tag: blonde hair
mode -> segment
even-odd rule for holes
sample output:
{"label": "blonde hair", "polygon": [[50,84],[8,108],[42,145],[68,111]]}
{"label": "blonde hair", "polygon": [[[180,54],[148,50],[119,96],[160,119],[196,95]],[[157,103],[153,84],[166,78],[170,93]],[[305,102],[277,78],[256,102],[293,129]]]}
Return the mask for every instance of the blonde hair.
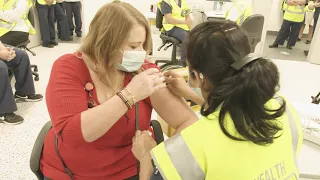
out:
{"label": "blonde hair", "polygon": [[80,49],[84,53],[89,57],[92,62],[94,66],[92,70],[96,72],[101,78],[105,82],[109,85],[113,85],[114,81],[111,75],[117,71],[117,65],[120,60],[121,53],[120,49],[128,38],[131,30],[133,26],[137,24],[145,27],[146,33],[146,40],[143,45],[144,50],[150,53],[151,47],[151,35],[149,26],[147,21],[143,14],[142,14],[130,4],[118,1],[116,1],[107,4],[100,8],[90,24],[89,31]]}

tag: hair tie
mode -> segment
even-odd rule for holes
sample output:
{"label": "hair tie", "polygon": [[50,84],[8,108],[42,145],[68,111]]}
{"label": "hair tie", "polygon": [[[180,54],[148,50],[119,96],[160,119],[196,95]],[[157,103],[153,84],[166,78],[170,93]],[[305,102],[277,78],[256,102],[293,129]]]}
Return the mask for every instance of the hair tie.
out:
{"label": "hair tie", "polygon": [[235,61],[232,65],[231,63],[231,67],[235,69],[235,70],[239,70],[249,63],[253,61],[257,60],[261,58],[260,56],[254,56],[253,54],[249,54],[245,56],[239,60]]}

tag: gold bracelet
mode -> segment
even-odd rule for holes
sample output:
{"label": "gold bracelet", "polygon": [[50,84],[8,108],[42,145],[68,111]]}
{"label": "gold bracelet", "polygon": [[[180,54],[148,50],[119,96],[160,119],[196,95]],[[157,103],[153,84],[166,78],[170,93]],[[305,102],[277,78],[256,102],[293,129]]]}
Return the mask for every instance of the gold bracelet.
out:
{"label": "gold bracelet", "polygon": [[136,102],[136,100],[132,92],[127,88],[125,88],[125,89],[131,97],[131,98],[133,102],[133,106]]}

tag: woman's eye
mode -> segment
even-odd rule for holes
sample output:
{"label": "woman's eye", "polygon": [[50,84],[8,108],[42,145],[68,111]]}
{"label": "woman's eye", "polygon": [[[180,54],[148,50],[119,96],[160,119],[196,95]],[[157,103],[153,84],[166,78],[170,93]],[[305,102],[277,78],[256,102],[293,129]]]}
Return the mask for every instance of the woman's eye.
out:
{"label": "woman's eye", "polygon": [[138,47],[134,46],[131,46],[132,49],[136,49]]}

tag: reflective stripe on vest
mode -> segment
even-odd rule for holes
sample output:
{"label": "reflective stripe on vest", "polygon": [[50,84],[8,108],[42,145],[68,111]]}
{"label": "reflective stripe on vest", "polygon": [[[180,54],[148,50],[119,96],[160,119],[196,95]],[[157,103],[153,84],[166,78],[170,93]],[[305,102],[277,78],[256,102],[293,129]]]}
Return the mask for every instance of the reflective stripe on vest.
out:
{"label": "reflective stripe on vest", "polygon": [[[180,20],[185,20],[186,14],[189,9],[189,8],[187,4],[186,0],[181,0],[181,7],[179,7],[175,0],[164,0],[159,3],[164,2],[165,2],[171,7],[172,11],[172,18]],[[185,24],[171,24],[167,22],[165,17],[163,17],[163,27],[165,30],[166,31],[170,31],[174,26],[179,27],[187,31],[189,31],[190,30],[188,26]],[[160,6],[161,8],[161,5]]]}
{"label": "reflective stripe on vest", "polygon": [[287,5],[287,8],[285,10],[284,19],[289,21],[296,22],[302,22],[304,19],[305,12],[305,8],[302,6],[293,6]]}
{"label": "reflective stripe on vest", "polygon": [[[158,146],[165,146],[163,148],[159,148],[152,150],[152,155],[154,162],[161,174],[164,179],[185,180],[202,180],[206,178],[206,174],[202,169],[197,160],[190,150],[183,137],[180,133],[174,136]],[[291,137],[292,149],[293,154],[294,164],[296,168],[291,173],[290,171],[288,176],[283,179],[287,180],[298,179],[298,174],[297,170],[298,166],[297,157],[297,153],[299,138],[299,133],[298,128],[293,115],[288,106],[286,108],[286,112],[288,119]],[[164,162],[162,158],[169,159],[171,163],[166,163],[168,162],[166,159],[162,167],[166,166],[166,172],[162,169],[157,160]],[[165,149],[165,153],[163,153],[163,149]]]}
{"label": "reflective stripe on vest", "polygon": [[[165,149],[174,167],[174,168],[177,172],[182,180],[192,180],[205,179],[205,174],[204,172],[199,165],[197,161],[188,147],[180,133],[179,133],[164,142]],[[161,173],[164,178],[165,179],[169,179],[168,178],[161,168],[159,168],[160,173]],[[153,159],[158,168],[158,162],[157,162],[153,154]],[[181,151],[176,151],[176,149],[178,149]]]}

